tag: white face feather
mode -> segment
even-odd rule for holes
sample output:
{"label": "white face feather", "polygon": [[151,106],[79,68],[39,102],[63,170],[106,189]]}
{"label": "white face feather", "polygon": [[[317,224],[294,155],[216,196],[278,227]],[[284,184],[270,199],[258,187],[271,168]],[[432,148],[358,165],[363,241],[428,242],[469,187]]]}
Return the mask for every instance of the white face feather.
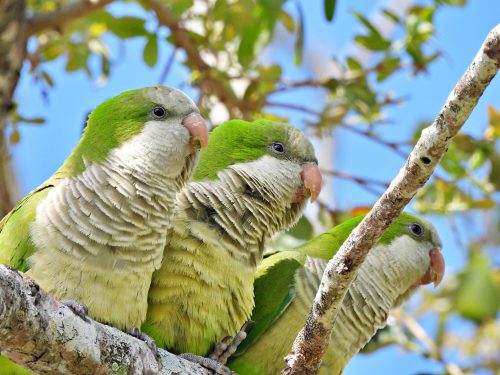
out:
{"label": "white face feather", "polygon": [[245,163],[241,163],[231,166],[230,169],[234,170],[239,174],[245,177],[247,183],[265,197],[275,202],[282,202],[282,206],[289,206],[298,189],[302,183],[300,175],[301,171],[301,167],[298,163],[283,159],[279,159],[269,155],[265,155],[254,161]]}
{"label": "white face feather", "polygon": [[180,123],[178,118],[175,118],[162,121],[150,121],[145,124],[143,130],[137,135],[109,153],[108,162],[112,163],[117,162],[126,167],[127,169],[150,175],[156,175],[160,177],[174,178],[181,173],[182,169],[186,167],[187,147],[189,139],[189,134],[186,128]]}

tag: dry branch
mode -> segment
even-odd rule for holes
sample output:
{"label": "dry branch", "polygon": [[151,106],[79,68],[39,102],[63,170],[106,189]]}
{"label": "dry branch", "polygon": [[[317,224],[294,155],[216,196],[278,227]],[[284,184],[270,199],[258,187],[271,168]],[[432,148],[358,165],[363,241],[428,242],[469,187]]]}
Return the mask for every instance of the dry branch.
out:
{"label": "dry branch", "polygon": [[74,314],[72,310],[54,299],[41,289],[33,280],[16,270],[0,264],[0,350],[2,354],[37,373],[44,374],[104,374],[164,374],[185,374],[208,375],[209,371],[160,349],[160,358],[156,358],[146,344],[114,328],[101,324],[90,319],[86,321]]}
{"label": "dry branch", "polygon": [[351,234],[333,259],[328,263],[305,326],[299,333],[293,345],[291,353],[285,358],[287,365],[282,374],[316,374],[323,355],[327,348],[335,318],[347,290],[370,249],[378,240],[416,193],[428,180],[444,154],[453,138],[459,131],[472,111],[484,91],[497,72],[500,66],[500,25],[497,25],[488,35],[484,43],[468,69],[447,99],[445,104],[431,126],[425,129],[402,169],[385,192],[362,222]]}
{"label": "dry branch", "polygon": [[61,28],[65,25],[76,20],[84,17],[102,8],[114,0],[79,0],[79,1],[66,5],[52,12],[39,14],[33,16],[27,20],[27,24],[26,37],[36,34],[44,30],[54,28]]}

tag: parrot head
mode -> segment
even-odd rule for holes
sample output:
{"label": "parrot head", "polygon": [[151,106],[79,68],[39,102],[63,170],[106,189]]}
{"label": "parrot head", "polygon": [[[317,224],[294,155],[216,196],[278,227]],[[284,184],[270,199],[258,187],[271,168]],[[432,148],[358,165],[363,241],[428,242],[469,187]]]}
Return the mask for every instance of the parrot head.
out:
{"label": "parrot head", "polygon": [[[401,277],[396,281],[404,283],[408,286],[401,288],[408,292],[401,297],[405,298],[420,285],[434,283],[435,288],[442,281],[445,269],[445,262],[441,251],[442,245],[440,237],[432,224],[424,219],[412,214],[403,212],[387,230],[367,256],[366,263],[378,263],[378,267],[385,267],[396,270]],[[298,247],[309,255],[328,260],[332,258],[354,228],[361,222],[365,215],[362,215],[344,222]],[[389,274],[393,271],[387,270],[387,282],[394,283],[395,276]]]}
{"label": "parrot head", "polygon": [[317,198],[321,189],[321,175],[312,145],[303,132],[296,128],[287,124],[265,120],[259,120],[252,122],[237,120],[231,120],[215,128],[210,134],[210,146],[200,154],[199,164],[194,173],[193,180],[197,181],[217,179],[220,172],[228,168],[237,170],[244,174],[249,184],[247,188],[262,196],[263,200],[272,200],[279,197],[291,203],[302,204],[309,196],[312,202]]}
{"label": "parrot head", "polygon": [[193,101],[179,90],[163,86],[155,86],[127,91],[102,103],[90,114],[80,142],[58,173],[65,175],[76,175],[85,170],[87,161],[99,163],[119,158],[133,169],[145,171],[151,175],[173,177],[181,175],[188,179],[197,158],[197,149],[207,147],[208,133],[205,123]]}

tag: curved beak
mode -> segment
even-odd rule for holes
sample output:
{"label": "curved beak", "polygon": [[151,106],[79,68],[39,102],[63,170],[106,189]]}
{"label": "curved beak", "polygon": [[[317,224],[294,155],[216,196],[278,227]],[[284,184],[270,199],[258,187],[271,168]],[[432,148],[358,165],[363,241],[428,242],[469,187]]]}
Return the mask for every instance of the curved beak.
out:
{"label": "curved beak", "polygon": [[318,166],[316,163],[311,162],[302,164],[301,176],[305,190],[306,194],[308,193],[311,202],[314,202],[317,198],[321,191],[322,181],[322,176]]}
{"label": "curved beak", "polygon": [[195,152],[200,149],[206,148],[208,144],[208,129],[206,125],[205,121],[202,116],[198,113],[193,112],[185,117],[182,121],[182,125],[187,129],[190,134],[189,148],[188,153],[191,154]]}
{"label": "curved beak", "polygon": [[428,284],[432,282],[434,283],[434,287],[437,287],[441,282],[444,276],[445,268],[445,262],[440,247],[434,247],[429,251],[430,263],[429,267],[426,272],[418,282],[414,285],[421,285]]}

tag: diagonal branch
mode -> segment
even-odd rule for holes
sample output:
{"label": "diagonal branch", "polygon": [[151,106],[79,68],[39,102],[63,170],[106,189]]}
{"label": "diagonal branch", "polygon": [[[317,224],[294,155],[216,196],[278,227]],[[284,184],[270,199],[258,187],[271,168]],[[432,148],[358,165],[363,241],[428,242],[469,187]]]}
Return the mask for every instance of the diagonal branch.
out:
{"label": "diagonal branch", "polygon": [[27,23],[26,38],[47,29],[54,28],[60,28],[69,23],[77,19],[82,18],[102,8],[115,0],[78,0],[78,1],[71,3],[52,12],[39,14],[33,16],[27,19]]}
{"label": "diagonal branch", "polygon": [[90,319],[86,321],[76,315],[67,307],[54,299],[41,289],[33,280],[19,272],[4,265],[0,265],[0,352],[36,373],[59,374],[142,374],[193,374],[209,375],[208,371],[199,366],[160,349],[158,359],[145,343],[130,336],[114,328],[101,324]]}
{"label": "diagonal branch", "polygon": [[283,370],[282,374],[317,374],[321,359],[328,346],[333,324],[340,306],[347,290],[370,249],[378,240],[416,193],[427,181],[442,158],[454,136],[458,133],[472,111],[484,91],[500,67],[500,23],[489,34],[469,68],[458,82],[432,125],[424,130],[420,138],[405,164],[389,187],[362,222],[353,231],[332,260],[328,263],[305,326],[299,333],[293,345],[291,353],[286,357],[287,367]]}

